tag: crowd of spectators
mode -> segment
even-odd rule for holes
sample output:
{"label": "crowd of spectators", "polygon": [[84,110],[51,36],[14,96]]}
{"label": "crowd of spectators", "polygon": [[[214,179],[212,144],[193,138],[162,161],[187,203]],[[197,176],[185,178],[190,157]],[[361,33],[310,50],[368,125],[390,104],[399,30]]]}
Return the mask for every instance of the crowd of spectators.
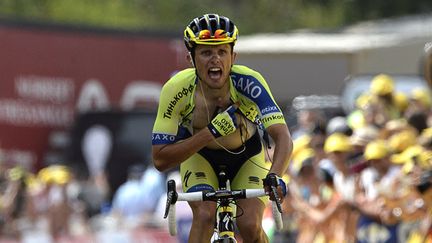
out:
{"label": "crowd of spectators", "polygon": [[275,242],[432,242],[431,224],[432,220],[432,131],[431,98],[429,90],[414,89],[407,93],[396,92],[392,76],[381,74],[373,78],[368,91],[358,97],[356,101],[356,109],[345,116],[339,116],[326,120],[319,110],[301,110],[299,127],[292,129],[294,147],[290,169],[285,176],[288,181],[289,193],[284,202],[285,227],[283,233],[275,234]]}
{"label": "crowd of spectators", "polygon": [[134,242],[135,238],[164,239],[168,243],[177,241],[164,230],[166,226],[162,220],[162,215],[155,215],[159,204],[164,203],[160,199],[165,192],[166,179],[164,174],[158,172],[153,168],[145,168],[143,164],[132,165],[128,170],[128,180],[114,192],[112,200],[109,199],[109,190],[107,180],[103,174],[96,176],[82,177],[83,171],[75,169],[71,166],[57,164],[48,166],[34,173],[22,166],[16,165],[11,166],[4,162],[0,161],[0,242],[129,242]]}

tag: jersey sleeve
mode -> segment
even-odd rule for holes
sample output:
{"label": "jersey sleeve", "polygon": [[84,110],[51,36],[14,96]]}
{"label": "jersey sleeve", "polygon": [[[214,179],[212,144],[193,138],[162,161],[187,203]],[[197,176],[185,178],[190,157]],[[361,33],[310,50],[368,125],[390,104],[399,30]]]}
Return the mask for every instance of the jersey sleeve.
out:
{"label": "jersey sleeve", "polygon": [[152,145],[163,144],[170,144],[176,142],[176,137],[179,129],[179,125],[181,120],[181,113],[188,101],[188,97],[192,96],[193,86],[189,84],[182,85],[176,82],[169,80],[162,88],[160,96],[159,104],[156,119],[153,127],[152,138]]}

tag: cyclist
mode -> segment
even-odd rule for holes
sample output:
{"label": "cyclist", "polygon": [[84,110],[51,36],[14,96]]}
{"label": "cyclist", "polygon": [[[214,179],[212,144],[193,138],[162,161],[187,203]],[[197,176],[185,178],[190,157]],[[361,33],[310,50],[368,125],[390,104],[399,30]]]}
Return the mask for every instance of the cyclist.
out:
{"label": "cyclist", "polygon": [[[215,14],[206,14],[192,20],[184,32],[184,41],[189,52],[188,59],[193,66],[177,73],[163,86],[156,120],[154,125],[152,139],[152,150],[155,167],[159,170],[163,171],[180,165],[183,190],[187,192],[218,189],[217,173],[222,169],[227,173],[232,189],[255,188],[262,188],[262,179],[275,174],[280,177],[286,170],[292,147],[291,137],[282,113],[275,101],[264,78],[257,72],[245,66],[233,65],[236,55],[233,48],[238,36],[238,29],[229,18]],[[236,221],[244,242],[268,242],[261,225],[266,198],[241,200],[238,203],[238,214],[243,213]],[[213,224],[215,220],[216,204],[212,202],[190,202],[194,217],[188,242],[202,242],[209,241],[213,233]],[[272,138],[275,145],[273,160],[270,167],[265,161],[265,154],[257,127],[261,127]]]}

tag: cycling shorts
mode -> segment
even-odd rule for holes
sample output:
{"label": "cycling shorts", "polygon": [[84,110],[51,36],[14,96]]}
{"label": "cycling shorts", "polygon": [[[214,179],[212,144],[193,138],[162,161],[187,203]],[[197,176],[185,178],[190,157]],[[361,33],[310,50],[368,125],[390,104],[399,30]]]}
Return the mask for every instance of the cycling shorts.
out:
{"label": "cycling shorts", "polygon": [[[212,149],[204,148],[185,161],[180,166],[180,171],[182,179],[183,192],[191,192],[207,190],[216,190],[219,185],[217,174],[223,169],[231,183],[231,190],[246,189],[259,189],[263,188],[262,179],[266,177],[270,168],[271,163],[265,161],[265,156],[263,147],[260,140],[259,134],[257,131],[251,138],[247,140],[243,146],[232,152],[240,154],[233,154],[228,152],[223,149]],[[268,196],[259,198],[266,204],[268,201]]]}

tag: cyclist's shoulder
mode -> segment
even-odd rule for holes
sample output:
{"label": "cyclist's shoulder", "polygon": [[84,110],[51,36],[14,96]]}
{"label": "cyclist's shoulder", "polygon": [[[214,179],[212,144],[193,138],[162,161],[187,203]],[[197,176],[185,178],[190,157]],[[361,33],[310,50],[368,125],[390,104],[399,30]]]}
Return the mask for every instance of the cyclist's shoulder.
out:
{"label": "cyclist's shoulder", "polygon": [[193,84],[195,81],[196,76],[195,71],[196,70],[192,68],[188,68],[175,73],[164,85],[164,86],[177,87],[183,87],[183,85]]}
{"label": "cyclist's shoulder", "polygon": [[250,76],[258,78],[261,78],[261,74],[257,71],[249,67],[244,65],[240,65],[236,64],[237,65],[233,65],[231,71],[231,75],[239,75]]}
{"label": "cyclist's shoulder", "polygon": [[267,85],[266,81],[262,75],[257,71],[249,67],[242,65],[233,65],[232,67],[230,76],[237,88],[238,85],[242,86],[245,83],[262,86],[266,88],[267,90]]}

